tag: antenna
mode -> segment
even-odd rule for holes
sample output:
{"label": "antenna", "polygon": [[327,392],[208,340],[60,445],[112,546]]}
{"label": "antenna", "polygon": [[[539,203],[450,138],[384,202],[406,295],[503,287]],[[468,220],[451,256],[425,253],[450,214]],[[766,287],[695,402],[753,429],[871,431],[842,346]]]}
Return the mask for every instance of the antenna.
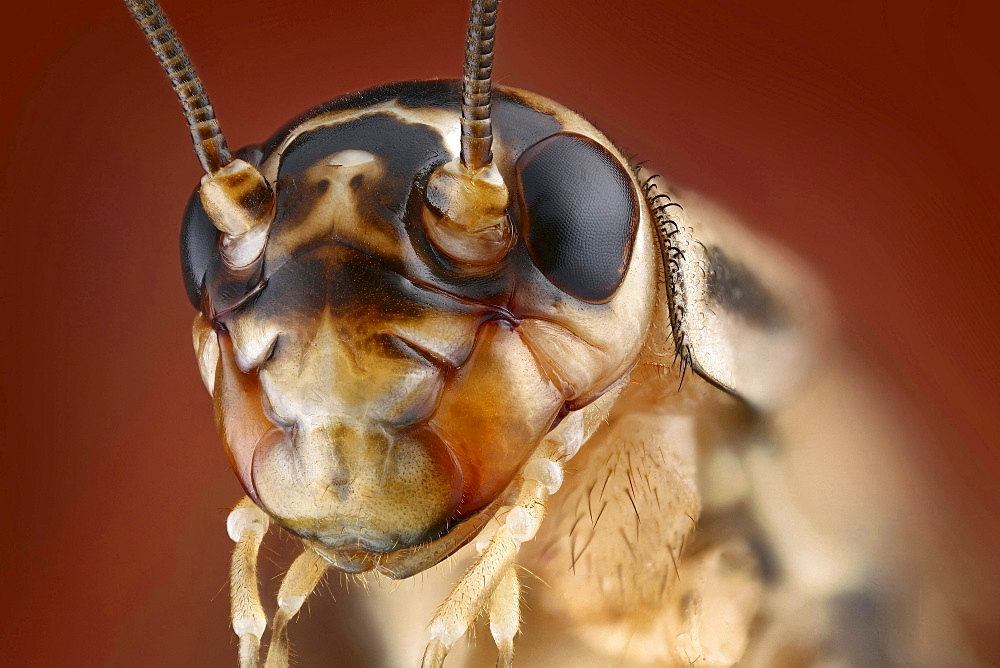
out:
{"label": "antenna", "polygon": [[464,167],[473,174],[492,163],[491,80],[495,30],[498,0],[473,0],[467,35],[462,91],[461,144],[461,160]]}
{"label": "antenna", "polygon": [[207,174],[214,174],[233,160],[208,96],[195,70],[169,22],[155,0],[125,0],[127,5],[139,27],[143,30],[149,43],[167,75],[181,104],[191,133],[195,151]]}

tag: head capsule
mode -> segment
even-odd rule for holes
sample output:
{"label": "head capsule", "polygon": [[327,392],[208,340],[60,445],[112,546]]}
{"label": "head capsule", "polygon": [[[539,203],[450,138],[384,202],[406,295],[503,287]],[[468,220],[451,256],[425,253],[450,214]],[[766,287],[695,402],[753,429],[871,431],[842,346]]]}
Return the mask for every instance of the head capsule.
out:
{"label": "head capsule", "polygon": [[[651,224],[624,158],[600,132],[573,112],[534,94],[491,87],[492,25],[471,25],[464,80],[405,82],[364,91],[323,104],[290,124],[267,143],[230,156],[202,91],[196,77],[177,73],[177,42],[144,1],[130,3],[176,86],[207,173],[186,211],[181,254],[188,293],[200,313],[195,322],[195,345],[203,378],[213,396],[217,426],[235,472],[248,495],[281,525],[309,542],[341,570],[355,572],[376,568],[397,578],[412,574],[440,561],[476,535],[541,442],[567,415],[592,403],[628,373],[642,348],[655,300],[658,263]],[[473,11],[474,22],[491,14]]]}

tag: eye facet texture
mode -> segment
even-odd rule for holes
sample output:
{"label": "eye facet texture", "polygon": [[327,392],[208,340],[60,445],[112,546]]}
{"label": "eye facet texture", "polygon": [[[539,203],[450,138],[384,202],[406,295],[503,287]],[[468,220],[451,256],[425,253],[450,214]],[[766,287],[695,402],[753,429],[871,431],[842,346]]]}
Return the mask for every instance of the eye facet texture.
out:
{"label": "eye facet texture", "polygon": [[638,198],[627,171],[609,151],[592,139],[573,133],[557,133],[531,146],[519,158],[516,167],[518,186],[523,204],[521,231],[533,262],[554,285],[571,296],[589,303],[604,303],[612,297],[622,282],[630,261],[639,217]]}

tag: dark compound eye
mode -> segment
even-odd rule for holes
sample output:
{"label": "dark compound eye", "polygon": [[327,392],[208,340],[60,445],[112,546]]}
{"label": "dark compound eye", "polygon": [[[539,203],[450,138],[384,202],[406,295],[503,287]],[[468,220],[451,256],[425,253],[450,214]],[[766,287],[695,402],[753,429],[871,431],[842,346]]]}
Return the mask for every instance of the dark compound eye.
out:
{"label": "dark compound eye", "polygon": [[532,260],[546,278],[563,291],[583,301],[597,304],[608,301],[621,284],[630,261],[639,217],[638,197],[626,170],[603,146],[584,136],[572,133],[559,133],[546,138],[527,149],[518,160],[516,168],[520,193],[524,208],[521,224],[521,231]]}
{"label": "dark compound eye", "polygon": [[181,259],[183,275],[188,296],[195,308],[200,308],[202,292],[206,276],[210,267],[218,258],[219,253],[218,242],[219,233],[210,220],[202,205],[198,189],[195,190],[188,202],[183,219],[181,239]]}

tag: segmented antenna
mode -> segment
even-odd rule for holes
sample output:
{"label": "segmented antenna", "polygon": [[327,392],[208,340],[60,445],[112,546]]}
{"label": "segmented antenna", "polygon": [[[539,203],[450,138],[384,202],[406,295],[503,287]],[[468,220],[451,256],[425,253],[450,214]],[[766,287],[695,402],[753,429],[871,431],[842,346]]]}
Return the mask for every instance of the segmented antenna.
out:
{"label": "segmented antenna", "polygon": [[492,129],[490,117],[491,105],[491,78],[496,17],[498,0],[473,0],[468,29],[463,80],[461,130],[461,160],[464,167],[473,174],[492,162]]}
{"label": "segmented antenna", "polygon": [[155,0],[124,0],[134,18],[147,37],[149,43],[167,75],[182,106],[191,133],[195,151],[203,167],[208,174],[213,174],[233,160],[209,99],[195,70],[174,31]]}

